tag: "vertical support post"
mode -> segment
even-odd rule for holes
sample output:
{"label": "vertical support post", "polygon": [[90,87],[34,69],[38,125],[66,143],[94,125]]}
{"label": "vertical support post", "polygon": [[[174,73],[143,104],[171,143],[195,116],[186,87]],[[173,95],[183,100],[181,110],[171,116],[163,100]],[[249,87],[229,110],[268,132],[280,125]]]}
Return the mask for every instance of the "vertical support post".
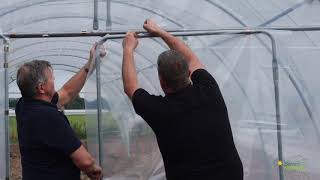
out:
{"label": "vertical support post", "polygon": [[111,28],[112,23],[111,20],[111,0],[106,0],[106,10],[107,14],[106,25],[106,30],[110,30]]}
{"label": "vertical support post", "polygon": [[97,117],[98,139],[98,152],[99,160],[99,164],[103,169],[103,149],[102,134],[101,130],[102,128],[102,124],[101,126],[102,120],[102,116],[101,97],[101,60],[99,50],[101,45],[99,43],[96,48],[96,70],[96,79],[97,97]]}
{"label": "vertical support post", "polygon": [[5,94],[5,147],[5,152],[6,156],[5,160],[6,164],[6,180],[9,180],[10,174],[10,150],[9,145],[10,147],[9,132],[9,89],[8,91],[9,85],[8,64],[9,46],[9,44],[7,40],[5,39],[3,39],[4,43],[4,72],[5,80],[4,84]]}
{"label": "vertical support post", "polygon": [[94,10],[93,25],[93,30],[98,30],[99,28],[98,12],[98,0],[94,0]]}
{"label": "vertical support post", "polygon": [[283,156],[282,139],[281,122],[280,107],[279,88],[279,70],[277,58],[277,52],[275,39],[271,34],[267,32],[262,32],[265,34],[271,39],[272,45],[272,63],[273,77],[275,96],[275,106],[276,114],[277,132],[278,152],[278,160],[279,174],[279,178],[280,180],[284,180],[284,165]]}
{"label": "vertical support post", "polygon": [[279,95],[279,75],[278,64],[276,58],[274,58],[272,62],[273,70],[273,74],[275,93],[276,116],[277,126],[277,131],[278,149],[278,154],[279,162],[278,160],[279,172],[279,176],[280,180],[284,180],[284,175],[283,168],[284,164],[283,159],[282,138],[281,125],[280,104]]}

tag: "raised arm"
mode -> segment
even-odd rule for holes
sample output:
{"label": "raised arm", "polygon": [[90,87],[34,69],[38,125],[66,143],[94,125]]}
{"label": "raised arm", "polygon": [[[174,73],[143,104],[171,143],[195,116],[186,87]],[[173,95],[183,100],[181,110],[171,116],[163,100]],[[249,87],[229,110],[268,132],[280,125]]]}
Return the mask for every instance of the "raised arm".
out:
{"label": "raised arm", "polygon": [[[82,67],[78,73],[77,73],[68,81],[64,85],[58,92],[59,96],[58,107],[61,107],[67,104],[76,96],[77,96],[83,87],[86,81],[89,70],[91,63],[93,63],[93,59],[95,56],[95,55],[97,44],[94,44],[91,49],[90,52],[90,54],[88,62]],[[104,48],[101,48],[101,54],[100,54],[102,57],[106,55],[105,50]]]}
{"label": "raised arm", "polygon": [[134,93],[138,88],[138,83],[136,69],[134,61],[134,57],[133,53],[138,44],[138,41],[136,33],[132,32],[128,32],[124,40],[123,41],[123,55],[122,74],[124,90],[124,91],[131,100]]}
{"label": "raised arm", "polygon": [[149,19],[147,19],[144,24],[143,26],[149,33],[153,34],[162,38],[170,48],[179,52],[185,57],[189,64],[189,67],[190,75],[196,70],[204,67],[198,58],[192,51],[183,41],[167,32],[158,26],[156,23]]}

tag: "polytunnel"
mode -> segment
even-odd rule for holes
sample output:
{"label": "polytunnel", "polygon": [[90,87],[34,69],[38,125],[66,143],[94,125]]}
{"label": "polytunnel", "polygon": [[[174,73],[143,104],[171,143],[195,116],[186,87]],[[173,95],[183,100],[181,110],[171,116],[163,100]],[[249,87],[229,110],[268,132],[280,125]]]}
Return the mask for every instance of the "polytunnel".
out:
{"label": "polytunnel", "polygon": [[[103,58],[96,57],[96,68],[88,78],[83,90],[86,106],[86,125],[88,150],[103,167],[104,179],[111,180],[131,179],[148,180],[159,180],[166,179],[161,155],[153,132],[143,119],[134,112],[131,102],[124,93],[121,74],[122,56],[122,40],[127,30],[139,32],[139,45],[135,53],[139,81],[139,85],[151,93],[164,95],[159,83],[156,62],[158,54],[168,48],[161,39],[152,36],[143,30],[142,25],[145,19],[150,18],[159,23],[164,28],[185,41],[198,56],[217,81],[219,85],[227,106],[235,142],[243,163],[245,180],[318,180],[320,176],[320,81],[318,77],[320,62],[320,0],[240,0],[198,0],[77,0],[0,0],[0,48],[0,84],[0,110],[0,179],[9,179],[9,111],[9,99],[14,93],[19,95],[15,80],[16,72],[20,65],[34,59],[45,59],[52,63],[56,78],[56,84],[58,88],[86,63],[91,45],[96,42],[107,47],[107,56]],[[210,137],[206,137],[208,143],[214,143]],[[198,156],[196,152],[189,156]]]}

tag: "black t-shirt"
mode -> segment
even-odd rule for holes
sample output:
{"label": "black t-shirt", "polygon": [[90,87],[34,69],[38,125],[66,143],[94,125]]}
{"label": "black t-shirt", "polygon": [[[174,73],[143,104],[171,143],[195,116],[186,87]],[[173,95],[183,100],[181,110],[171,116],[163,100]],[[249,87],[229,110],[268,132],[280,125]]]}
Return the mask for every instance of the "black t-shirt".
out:
{"label": "black t-shirt", "polygon": [[51,101],[51,103],[30,98],[21,98],[16,105],[16,116],[18,133],[19,145],[21,154],[22,172],[23,180],[80,180],[80,170],[75,166],[70,157],[71,154],[81,146],[81,142],[76,136],[69,123],[65,115],[58,111],[56,104],[57,104],[59,98],[57,92]]}
{"label": "black t-shirt", "polygon": [[143,89],[136,90],[132,98],[133,103],[136,113],[140,115],[149,125],[152,128],[156,135],[159,147],[163,157],[167,179],[170,180],[184,180],[188,179],[205,180],[222,179],[231,180],[243,180],[243,174],[242,164],[234,144],[226,106],[223,97],[215,80],[205,69],[198,69],[191,75],[192,84],[176,93],[166,95],[165,97],[151,95]]}

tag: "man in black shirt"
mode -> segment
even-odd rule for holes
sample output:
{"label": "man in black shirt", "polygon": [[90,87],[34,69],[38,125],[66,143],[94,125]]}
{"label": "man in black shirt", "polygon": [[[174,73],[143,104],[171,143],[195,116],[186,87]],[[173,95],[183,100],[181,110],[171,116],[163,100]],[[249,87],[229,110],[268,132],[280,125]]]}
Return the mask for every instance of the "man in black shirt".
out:
{"label": "man in black shirt", "polygon": [[16,106],[16,114],[19,144],[21,156],[22,170],[22,176],[23,180],[80,180],[80,170],[84,171],[90,178],[96,180],[101,179],[102,175],[102,169],[97,165],[92,157],[83,146],[71,128],[67,117],[57,110],[71,101],[81,90],[86,80],[90,65],[95,54],[96,44],[91,49],[88,63],[76,74],[57,92],[55,92],[53,71],[50,63],[46,61],[36,60],[26,63],[18,69],[17,78],[17,83],[22,95]]}
{"label": "man in black shirt", "polygon": [[204,68],[195,54],[179,39],[171,35],[159,27],[152,20],[146,20],[143,27],[149,32],[162,38],[167,44],[171,50],[166,51],[159,55],[157,64],[160,83],[162,88],[165,93],[164,97],[160,96],[150,95],[146,90],[139,88],[138,84],[133,55],[134,50],[138,44],[137,35],[129,31],[123,42],[123,63],[122,70],[124,89],[125,92],[132,101],[135,110],[150,126],[154,131],[156,135],[159,147],[163,157],[167,180],[243,180],[243,169],[242,164],[234,143],[226,106],[223,97],[215,80]]}

